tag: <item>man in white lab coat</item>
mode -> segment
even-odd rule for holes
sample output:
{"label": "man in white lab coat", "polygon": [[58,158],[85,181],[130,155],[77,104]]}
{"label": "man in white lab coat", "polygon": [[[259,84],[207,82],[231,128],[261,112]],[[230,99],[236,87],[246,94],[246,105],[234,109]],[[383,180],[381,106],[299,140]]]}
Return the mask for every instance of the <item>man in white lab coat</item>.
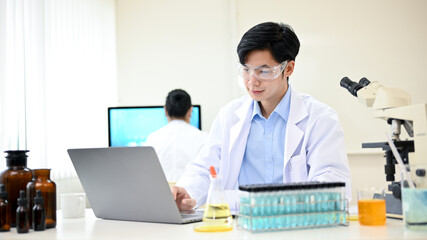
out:
{"label": "man in white lab coat", "polygon": [[212,126],[208,140],[196,159],[188,165],[184,175],[172,190],[178,207],[183,210],[192,208],[205,203],[210,182],[209,177],[209,166],[213,165],[221,177],[224,189],[229,190],[238,189],[238,185],[262,183],[278,183],[316,181],[338,181],[346,183],[347,198],[351,198],[350,174],[343,133],[336,113],[332,108],[308,95],[300,93],[290,86],[288,81],[295,67],[295,59],[299,51],[300,42],[290,25],[267,22],[255,26],[244,34],[237,48],[240,62],[239,74],[242,78],[249,95],[233,101],[221,109]]}
{"label": "man in white lab coat", "polygon": [[156,152],[168,182],[176,182],[184,172],[187,163],[194,159],[206,141],[207,137],[206,133],[198,129],[190,124],[192,109],[191,97],[185,90],[177,89],[168,93],[165,105],[165,114],[169,123],[148,136],[146,143],[147,146],[153,146]]}

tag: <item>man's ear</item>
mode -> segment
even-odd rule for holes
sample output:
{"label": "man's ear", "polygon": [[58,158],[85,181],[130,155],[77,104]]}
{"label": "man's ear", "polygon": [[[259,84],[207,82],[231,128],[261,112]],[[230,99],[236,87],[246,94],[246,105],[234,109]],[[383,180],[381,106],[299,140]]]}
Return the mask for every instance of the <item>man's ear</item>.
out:
{"label": "man's ear", "polygon": [[189,122],[191,118],[192,114],[193,107],[191,106],[188,110],[186,114],[186,115],[185,119]]}
{"label": "man's ear", "polygon": [[284,75],[286,78],[292,75],[292,74],[294,70],[295,65],[295,61],[292,60],[288,62],[284,70]]}

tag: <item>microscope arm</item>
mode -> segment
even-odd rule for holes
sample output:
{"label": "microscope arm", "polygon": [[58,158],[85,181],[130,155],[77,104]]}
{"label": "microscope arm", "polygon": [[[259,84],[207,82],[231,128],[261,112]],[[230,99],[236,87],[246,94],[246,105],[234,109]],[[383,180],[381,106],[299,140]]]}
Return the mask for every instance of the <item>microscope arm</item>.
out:
{"label": "microscope arm", "polygon": [[415,156],[410,162],[411,165],[417,165],[422,164],[427,165],[427,104],[423,104],[411,105],[410,95],[401,89],[391,88],[387,88],[375,81],[357,90],[357,98],[362,104],[368,107],[372,107],[374,112],[374,117],[387,121],[390,119],[395,119],[402,120],[402,122],[409,135],[414,137],[415,147]]}
{"label": "microscope arm", "polygon": [[378,109],[374,110],[374,117],[382,119],[387,121],[390,118],[403,120],[412,121],[413,125],[414,139],[414,149],[415,147],[414,157],[410,161],[410,165],[427,165],[427,104],[418,104],[416,105],[412,105],[393,108],[383,109]]}

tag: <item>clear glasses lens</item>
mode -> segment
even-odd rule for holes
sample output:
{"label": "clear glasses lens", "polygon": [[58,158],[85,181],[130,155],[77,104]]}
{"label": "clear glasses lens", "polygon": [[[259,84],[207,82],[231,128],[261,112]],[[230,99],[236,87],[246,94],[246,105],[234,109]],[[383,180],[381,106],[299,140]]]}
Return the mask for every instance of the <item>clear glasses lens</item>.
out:
{"label": "clear glasses lens", "polygon": [[252,67],[241,65],[239,67],[238,74],[244,79],[250,79],[251,76],[254,75],[256,79],[261,80],[272,80],[278,77],[283,71],[286,65],[287,61],[284,62],[274,67]]}

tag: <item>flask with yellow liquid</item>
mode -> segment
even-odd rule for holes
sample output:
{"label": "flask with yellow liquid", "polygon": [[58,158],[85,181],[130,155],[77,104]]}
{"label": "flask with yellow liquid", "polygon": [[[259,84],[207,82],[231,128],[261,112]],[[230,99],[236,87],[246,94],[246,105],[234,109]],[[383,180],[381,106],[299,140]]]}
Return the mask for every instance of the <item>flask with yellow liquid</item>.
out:
{"label": "flask with yellow liquid", "polygon": [[228,204],[225,200],[225,196],[221,182],[221,178],[217,175],[215,170],[212,165],[210,168],[211,177],[210,175],[211,183],[209,189],[208,195],[203,218],[203,223],[195,226],[193,230],[200,232],[210,232],[229,231],[233,229],[232,223],[233,221],[230,209]]}

